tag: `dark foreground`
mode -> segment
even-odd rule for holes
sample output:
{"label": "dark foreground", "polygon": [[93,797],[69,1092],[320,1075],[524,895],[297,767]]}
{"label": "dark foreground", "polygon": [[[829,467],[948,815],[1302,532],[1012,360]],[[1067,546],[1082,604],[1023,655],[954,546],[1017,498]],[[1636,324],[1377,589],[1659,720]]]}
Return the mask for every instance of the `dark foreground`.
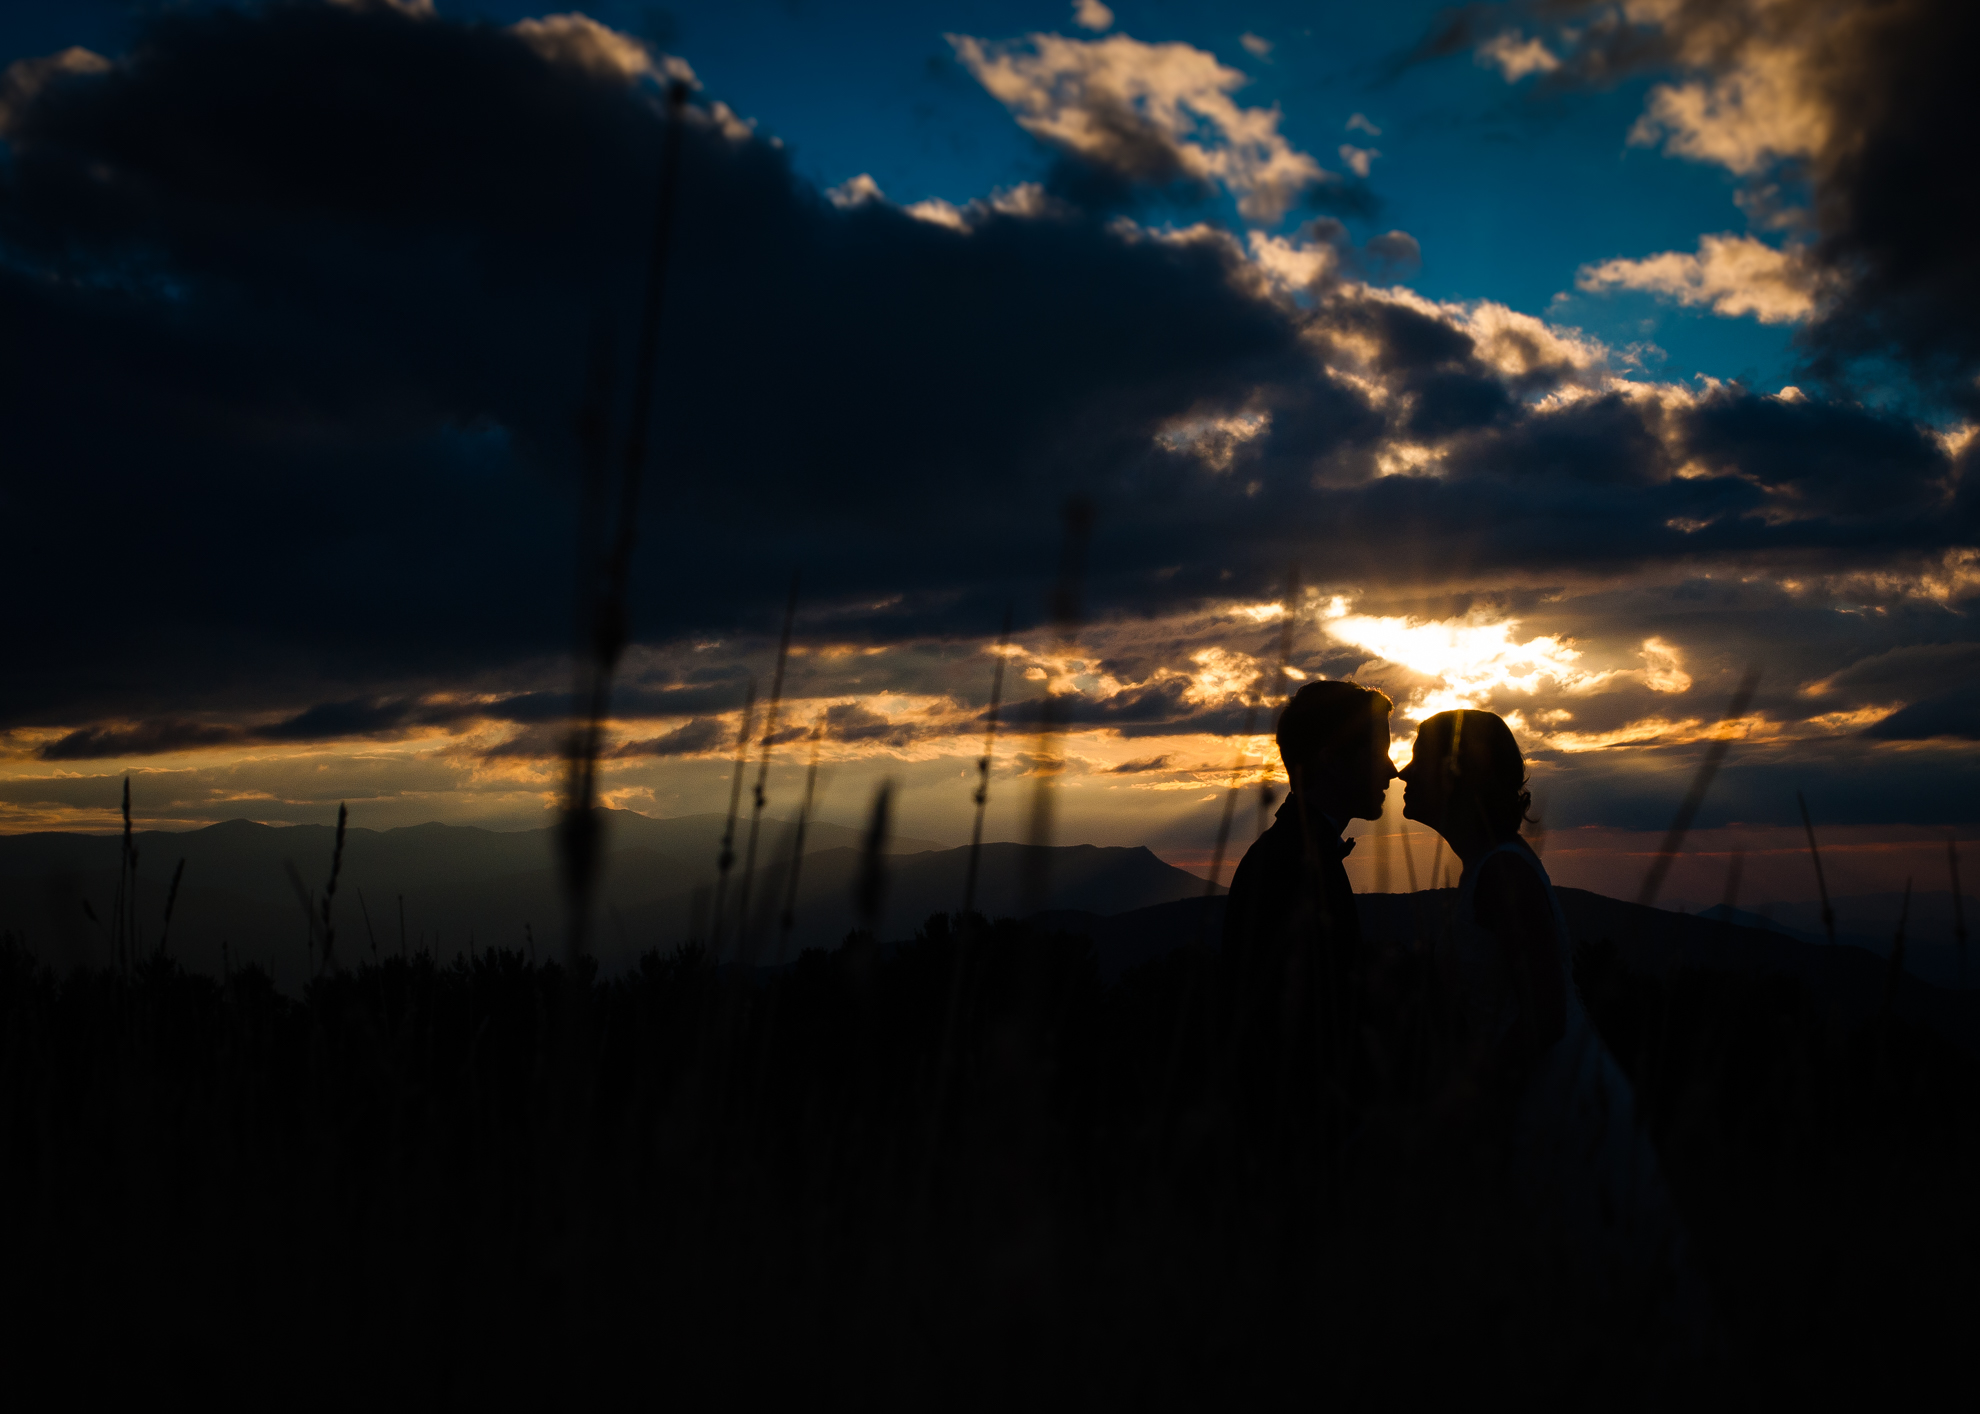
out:
{"label": "dark foreground", "polygon": [[1101,987],[1085,941],[1002,923],[961,943],[941,926],[898,949],[809,953],[773,982],[745,988],[686,952],[570,994],[562,970],[504,952],[446,966],[394,959],[318,980],[299,1004],[250,970],[223,985],[155,959],[127,981],[101,972],[57,980],[10,942],[0,954],[0,1214],[9,1383],[39,1376],[76,1395],[107,1385],[228,1402],[466,1406],[614,1396],[695,1404],[778,1392],[812,1405],[1235,1407],[1234,1400],[1406,1408],[1432,1396],[1608,1409],[1745,1399],[1821,1404],[1964,1386],[1980,1277],[1980,1068],[1964,1049],[1901,1020],[1839,1026],[1792,979],[1699,969],[1640,976],[1602,939],[1583,949],[1577,975],[1605,1037],[1636,1081],[1717,1309],[1717,1353],[1675,1362],[1663,1343],[1529,1280],[1477,1186],[1435,1145],[1392,1155],[1377,1179],[1329,1153],[1317,1165],[1241,1138],[1216,1085],[1202,1005],[1209,955],[1184,947]]}

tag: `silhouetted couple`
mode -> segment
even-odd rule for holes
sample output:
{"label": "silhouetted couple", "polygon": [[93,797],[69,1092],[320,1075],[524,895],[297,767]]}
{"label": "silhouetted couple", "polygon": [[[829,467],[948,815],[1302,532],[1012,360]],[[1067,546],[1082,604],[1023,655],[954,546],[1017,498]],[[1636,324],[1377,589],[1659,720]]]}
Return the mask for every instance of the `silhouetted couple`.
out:
{"label": "silhouetted couple", "polygon": [[[1436,714],[1421,724],[1409,763],[1398,773],[1389,760],[1391,699],[1352,682],[1306,684],[1284,708],[1276,733],[1291,792],[1235,873],[1227,902],[1223,955],[1228,1091],[1249,1145],[1306,1147],[1330,1169],[1344,1152],[1409,1135],[1411,1152],[1432,1163],[1457,1151],[1493,1156],[1477,1169],[1505,1192],[1537,1261],[1591,1300],[1689,1302],[1680,1234],[1625,1076],[1594,1030],[1572,980],[1570,933],[1547,872],[1519,832],[1530,804],[1521,752],[1502,718],[1474,709]],[[1391,779],[1405,781],[1404,816],[1441,834],[1464,866],[1450,909],[1417,908],[1418,937],[1377,949],[1364,941],[1344,861],[1354,845],[1342,836],[1355,819],[1378,820]],[[1367,1117],[1377,1110],[1392,1119],[1373,1141]]]}

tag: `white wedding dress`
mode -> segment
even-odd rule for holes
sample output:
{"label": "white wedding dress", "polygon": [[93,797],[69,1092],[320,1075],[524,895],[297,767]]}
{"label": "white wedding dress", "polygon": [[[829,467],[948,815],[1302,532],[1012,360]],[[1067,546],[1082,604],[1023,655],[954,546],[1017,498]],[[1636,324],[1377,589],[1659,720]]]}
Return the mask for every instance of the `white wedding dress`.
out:
{"label": "white wedding dress", "polygon": [[1565,1287],[1597,1307],[1664,1324],[1686,1346],[1702,1342],[1706,1325],[1704,1296],[1687,1258],[1685,1234],[1668,1196],[1655,1151],[1638,1118],[1630,1082],[1591,1024],[1573,981],[1570,932],[1547,872],[1525,842],[1514,838],[1468,864],[1464,871],[1439,962],[1474,1043],[1493,1049],[1517,1020],[1518,1004],[1498,940],[1474,920],[1476,882],[1488,860],[1510,853],[1538,876],[1550,903],[1565,1005],[1565,1024],[1562,1036],[1537,1059],[1517,1098],[1505,1177],[1531,1229],[1533,1254]]}

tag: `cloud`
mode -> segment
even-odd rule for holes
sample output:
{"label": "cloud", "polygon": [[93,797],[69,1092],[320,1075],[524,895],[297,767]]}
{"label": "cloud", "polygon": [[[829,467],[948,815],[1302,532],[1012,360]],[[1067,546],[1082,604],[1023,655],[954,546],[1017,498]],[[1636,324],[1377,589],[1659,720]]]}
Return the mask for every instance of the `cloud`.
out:
{"label": "cloud", "polygon": [[37,756],[46,762],[142,756],[239,743],[247,739],[246,730],[234,724],[163,720],[126,726],[98,726],[70,732],[42,747]]}
{"label": "cloud", "polygon": [[1829,144],[1835,115],[1804,79],[1804,45],[1791,35],[1779,41],[1752,40],[1741,47],[1738,57],[1708,78],[1655,85],[1647,95],[1645,109],[1628,137],[1632,144],[1651,146],[1662,140],[1665,152],[1718,165],[1741,175],[1752,175],[1781,160],[1811,157]]}
{"label": "cloud", "polygon": [[1668,297],[1685,306],[1705,306],[1724,316],[1754,315],[1762,324],[1802,322],[1814,312],[1816,278],[1803,252],[1774,248],[1748,235],[1702,235],[1698,253],[1666,252],[1641,259],[1619,258],[1583,266],[1576,275],[1577,287],[1588,292],[1623,289],[1644,291]]}
{"label": "cloud", "polygon": [[71,47],[49,56],[17,61],[0,73],[0,137],[15,138],[13,123],[16,113],[28,107],[51,85],[71,77],[98,75],[108,72],[112,66],[104,57],[81,47]]}
{"label": "cloud", "polygon": [[1100,0],[1074,0],[1073,7],[1075,22],[1082,27],[1095,32],[1105,31],[1114,23],[1114,13]]}
{"label": "cloud", "polygon": [[1980,699],[1969,688],[1962,686],[1909,705],[1873,723],[1864,730],[1863,735],[1874,740],[1919,741],[1937,738],[1952,738],[1972,741],[1980,740]]}
{"label": "cloud", "polygon": [[1480,44],[1476,51],[1477,62],[1484,66],[1498,68],[1507,82],[1513,83],[1531,75],[1550,73],[1560,68],[1560,61],[1539,38],[1526,38],[1517,29],[1507,29]]}
{"label": "cloud", "polygon": [[617,759],[633,757],[669,757],[718,751],[731,744],[735,729],[711,718],[696,718],[656,737],[626,742],[613,749],[611,755]]}
{"label": "cloud", "polygon": [[511,31],[536,52],[550,61],[603,78],[631,82],[646,78],[673,78],[697,88],[701,86],[690,65],[676,57],[654,55],[643,41],[614,30],[582,14],[572,13],[519,20]]}
{"label": "cloud", "polygon": [[1249,81],[1244,73],[1220,64],[1214,55],[1183,43],[1148,44],[1118,33],[1092,42],[1038,33],[1021,42],[999,43],[962,35],[948,36],[960,62],[1029,132],[1066,153],[1138,186],[1165,187],[1181,182],[1221,185],[1235,197],[1242,216],[1267,225],[1279,220],[1305,190],[1328,179],[1324,169],[1280,134],[1278,109],[1240,107],[1229,95]]}
{"label": "cloud", "polygon": [[[1552,92],[1575,86],[1605,89],[1639,73],[1659,76],[1628,139],[1684,159],[1715,164],[1743,179],[1742,203],[1760,228],[1805,227],[1809,234],[1803,253],[1811,284],[1825,294],[1799,338],[1811,375],[1832,381],[1887,379],[1893,366],[1912,381],[1906,392],[1971,415],[1980,405],[1980,267],[1971,258],[1969,233],[1980,220],[1980,195],[1965,175],[1980,166],[1980,126],[1972,123],[1970,55],[1980,46],[1980,10],[1956,0],[1889,0],[1873,5],[1841,0],[1733,0],[1715,4],[1663,3],[1619,7],[1591,1],[1545,6],[1553,31],[1555,66],[1548,70],[1536,49],[1481,39],[1506,6],[1475,7],[1451,13],[1417,50],[1423,59],[1483,44],[1496,54],[1531,53]],[[1776,296],[1767,305],[1783,312],[1796,302]]]}
{"label": "cloud", "polygon": [[881,743],[891,746],[905,746],[918,734],[916,724],[894,721],[857,701],[831,705],[824,713],[825,734],[828,739],[842,743]]}
{"label": "cloud", "polygon": [[1475,612],[1460,619],[1426,621],[1407,616],[1389,617],[1350,613],[1342,600],[1323,613],[1323,628],[1329,636],[1430,682],[1398,704],[1402,717],[1416,722],[1442,711],[1484,705],[1495,690],[1535,691],[1544,678],[1565,693],[1587,692],[1608,682],[1613,673],[1592,672],[1580,663],[1583,653],[1553,635],[1540,635],[1521,642],[1516,636],[1520,626],[1516,620],[1493,620]]}
{"label": "cloud", "polygon": [[1173,754],[1162,755],[1133,759],[1109,768],[1110,774],[1136,774],[1169,770],[1171,762],[1175,759]]}
{"label": "cloud", "polygon": [[1378,150],[1358,148],[1348,144],[1341,144],[1338,150],[1342,163],[1359,177],[1366,179],[1369,175],[1373,161],[1382,155]]}
{"label": "cloud", "polygon": [[135,757],[256,743],[327,741],[352,737],[400,734],[416,728],[450,724],[474,717],[503,715],[504,703],[444,698],[438,700],[367,698],[317,704],[291,716],[256,722],[204,722],[167,718],[124,725],[99,725],[73,731],[45,744],[38,752],[39,759],[50,761]]}
{"label": "cloud", "polygon": [[1362,131],[1373,137],[1381,137],[1382,130],[1362,113],[1356,111],[1347,121],[1345,127],[1347,131]]}
{"label": "cloud", "polygon": [[1249,32],[1240,35],[1240,45],[1255,57],[1261,59],[1268,59],[1274,48],[1274,42]]}
{"label": "cloud", "polygon": [[853,208],[870,201],[883,201],[884,195],[876,180],[866,173],[860,173],[837,186],[827,189],[824,195],[836,207],[842,210]]}
{"label": "cloud", "polygon": [[1967,677],[1980,668],[1980,643],[1910,643],[1864,658],[1805,685],[1801,690],[1811,698],[1852,702],[1910,699],[1929,695],[1950,679]]}

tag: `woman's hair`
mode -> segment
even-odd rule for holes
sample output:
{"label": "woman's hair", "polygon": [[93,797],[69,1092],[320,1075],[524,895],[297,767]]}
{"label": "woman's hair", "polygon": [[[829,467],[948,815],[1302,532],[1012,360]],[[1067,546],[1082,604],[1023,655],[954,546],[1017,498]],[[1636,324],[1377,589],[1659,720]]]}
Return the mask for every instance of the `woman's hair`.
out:
{"label": "woman's hair", "polygon": [[1457,809],[1468,808],[1464,802],[1473,802],[1494,834],[1513,835],[1527,819],[1531,803],[1522,754],[1504,719],[1488,711],[1467,709],[1440,713],[1429,718],[1420,727],[1415,750],[1441,756],[1450,793]]}

